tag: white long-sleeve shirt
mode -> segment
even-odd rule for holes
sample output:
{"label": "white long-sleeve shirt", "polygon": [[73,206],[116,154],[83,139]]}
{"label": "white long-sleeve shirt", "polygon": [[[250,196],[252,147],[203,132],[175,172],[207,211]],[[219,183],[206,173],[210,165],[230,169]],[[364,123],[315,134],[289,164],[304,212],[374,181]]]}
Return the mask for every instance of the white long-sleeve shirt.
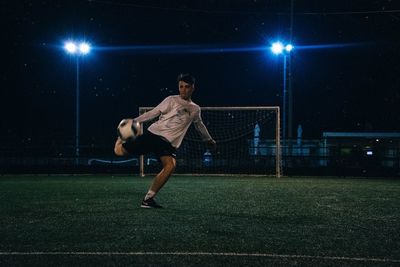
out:
{"label": "white long-sleeve shirt", "polygon": [[178,148],[181,144],[184,137],[188,129],[192,122],[194,123],[195,127],[202,137],[203,141],[207,141],[212,139],[201,118],[201,111],[199,106],[193,102],[182,99],[179,95],[175,95],[165,98],[158,106],[134,119],[140,123],[148,121],[157,117],[159,117],[158,121],[155,122],[149,126],[148,130],[154,134],[164,137],[170,142],[173,147]]}

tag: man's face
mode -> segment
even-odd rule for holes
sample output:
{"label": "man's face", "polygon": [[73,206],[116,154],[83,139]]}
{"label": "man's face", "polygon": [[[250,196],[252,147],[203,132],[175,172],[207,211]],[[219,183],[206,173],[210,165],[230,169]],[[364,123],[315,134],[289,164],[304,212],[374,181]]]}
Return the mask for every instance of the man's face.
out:
{"label": "man's face", "polygon": [[190,85],[190,84],[183,81],[179,81],[179,85],[178,83],[179,89],[180,97],[185,100],[191,100],[191,97],[194,90],[194,85]]}

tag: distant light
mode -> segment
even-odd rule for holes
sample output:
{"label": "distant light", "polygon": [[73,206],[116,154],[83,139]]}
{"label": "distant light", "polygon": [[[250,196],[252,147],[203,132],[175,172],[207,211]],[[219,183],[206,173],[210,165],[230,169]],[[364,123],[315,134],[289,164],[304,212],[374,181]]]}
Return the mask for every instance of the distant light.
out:
{"label": "distant light", "polygon": [[283,51],[284,47],[282,43],[280,42],[277,42],[273,43],[271,47],[271,51],[275,54],[281,54]]}
{"label": "distant light", "polygon": [[289,44],[287,45],[286,45],[285,49],[288,53],[289,52],[293,49],[293,45]]}
{"label": "distant light", "polygon": [[88,54],[90,51],[90,45],[87,43],[84,42],[79,45],[79,49],[81,54]]}
{"label": "distant light", "polygon": [[373,155],[373,151],[367,151],[366,153],[368,156],[372,156]]}
{"label": "distant light", "polygon": [[67,52],[73,54],[77,51],[77,47],[75,43],[71,42],[67,42],[64,47]]}
{"label": "distant light", "polygon": [[76,43],[72,41],[69,41],[65,43],[64,48],[68,53],[72,54],[85,55],[89,53],[91,49],[90,45],[89,44],[85,42],[81,42],[79,45]]}
{"label": "distant light", "polygon": [[281,42],[276,42],[272,44],[271,49],[272,53],[276,54],[276,55],[284,53],[290,53],[294,48],[295,47],[291,44],[287,44],[285,45]]}

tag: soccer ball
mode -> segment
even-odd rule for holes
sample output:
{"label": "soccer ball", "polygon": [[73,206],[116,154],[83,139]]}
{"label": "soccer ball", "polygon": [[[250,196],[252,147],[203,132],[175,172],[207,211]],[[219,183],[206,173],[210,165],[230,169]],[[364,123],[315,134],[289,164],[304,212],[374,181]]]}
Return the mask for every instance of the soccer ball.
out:
{"label": "soccer ball", "polygon": [[141,133],[141,130],[140,123],[131,119],[123,119],[119,124],[117,128],[117,133],[120,138],[125,141],[129,139],[133,140],[137,138]]}

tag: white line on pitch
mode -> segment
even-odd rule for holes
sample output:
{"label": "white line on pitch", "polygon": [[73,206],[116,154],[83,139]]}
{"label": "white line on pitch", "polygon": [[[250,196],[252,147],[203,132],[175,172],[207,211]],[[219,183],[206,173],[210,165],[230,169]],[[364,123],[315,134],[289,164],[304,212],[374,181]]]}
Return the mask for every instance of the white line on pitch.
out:
{"label": "white line on pitch", "polygon": [[241,253],[227,252],[223,253],[205,252],[0,252],[0,256],[37,256],[41,255],[48,256],[72,256],[76,255],[99,256],[112,256],[116,255],[121,256],[145,256],[149,255],[162,256],[221,256],[244,257],[259,257],[282,258],[312,259],[329,260],[361,261],[366,262],[379,262],[396,263],[400,263],[400,259],[377,258],[357,257],[326,256],[298,255],[275,254],[265,253]]}

